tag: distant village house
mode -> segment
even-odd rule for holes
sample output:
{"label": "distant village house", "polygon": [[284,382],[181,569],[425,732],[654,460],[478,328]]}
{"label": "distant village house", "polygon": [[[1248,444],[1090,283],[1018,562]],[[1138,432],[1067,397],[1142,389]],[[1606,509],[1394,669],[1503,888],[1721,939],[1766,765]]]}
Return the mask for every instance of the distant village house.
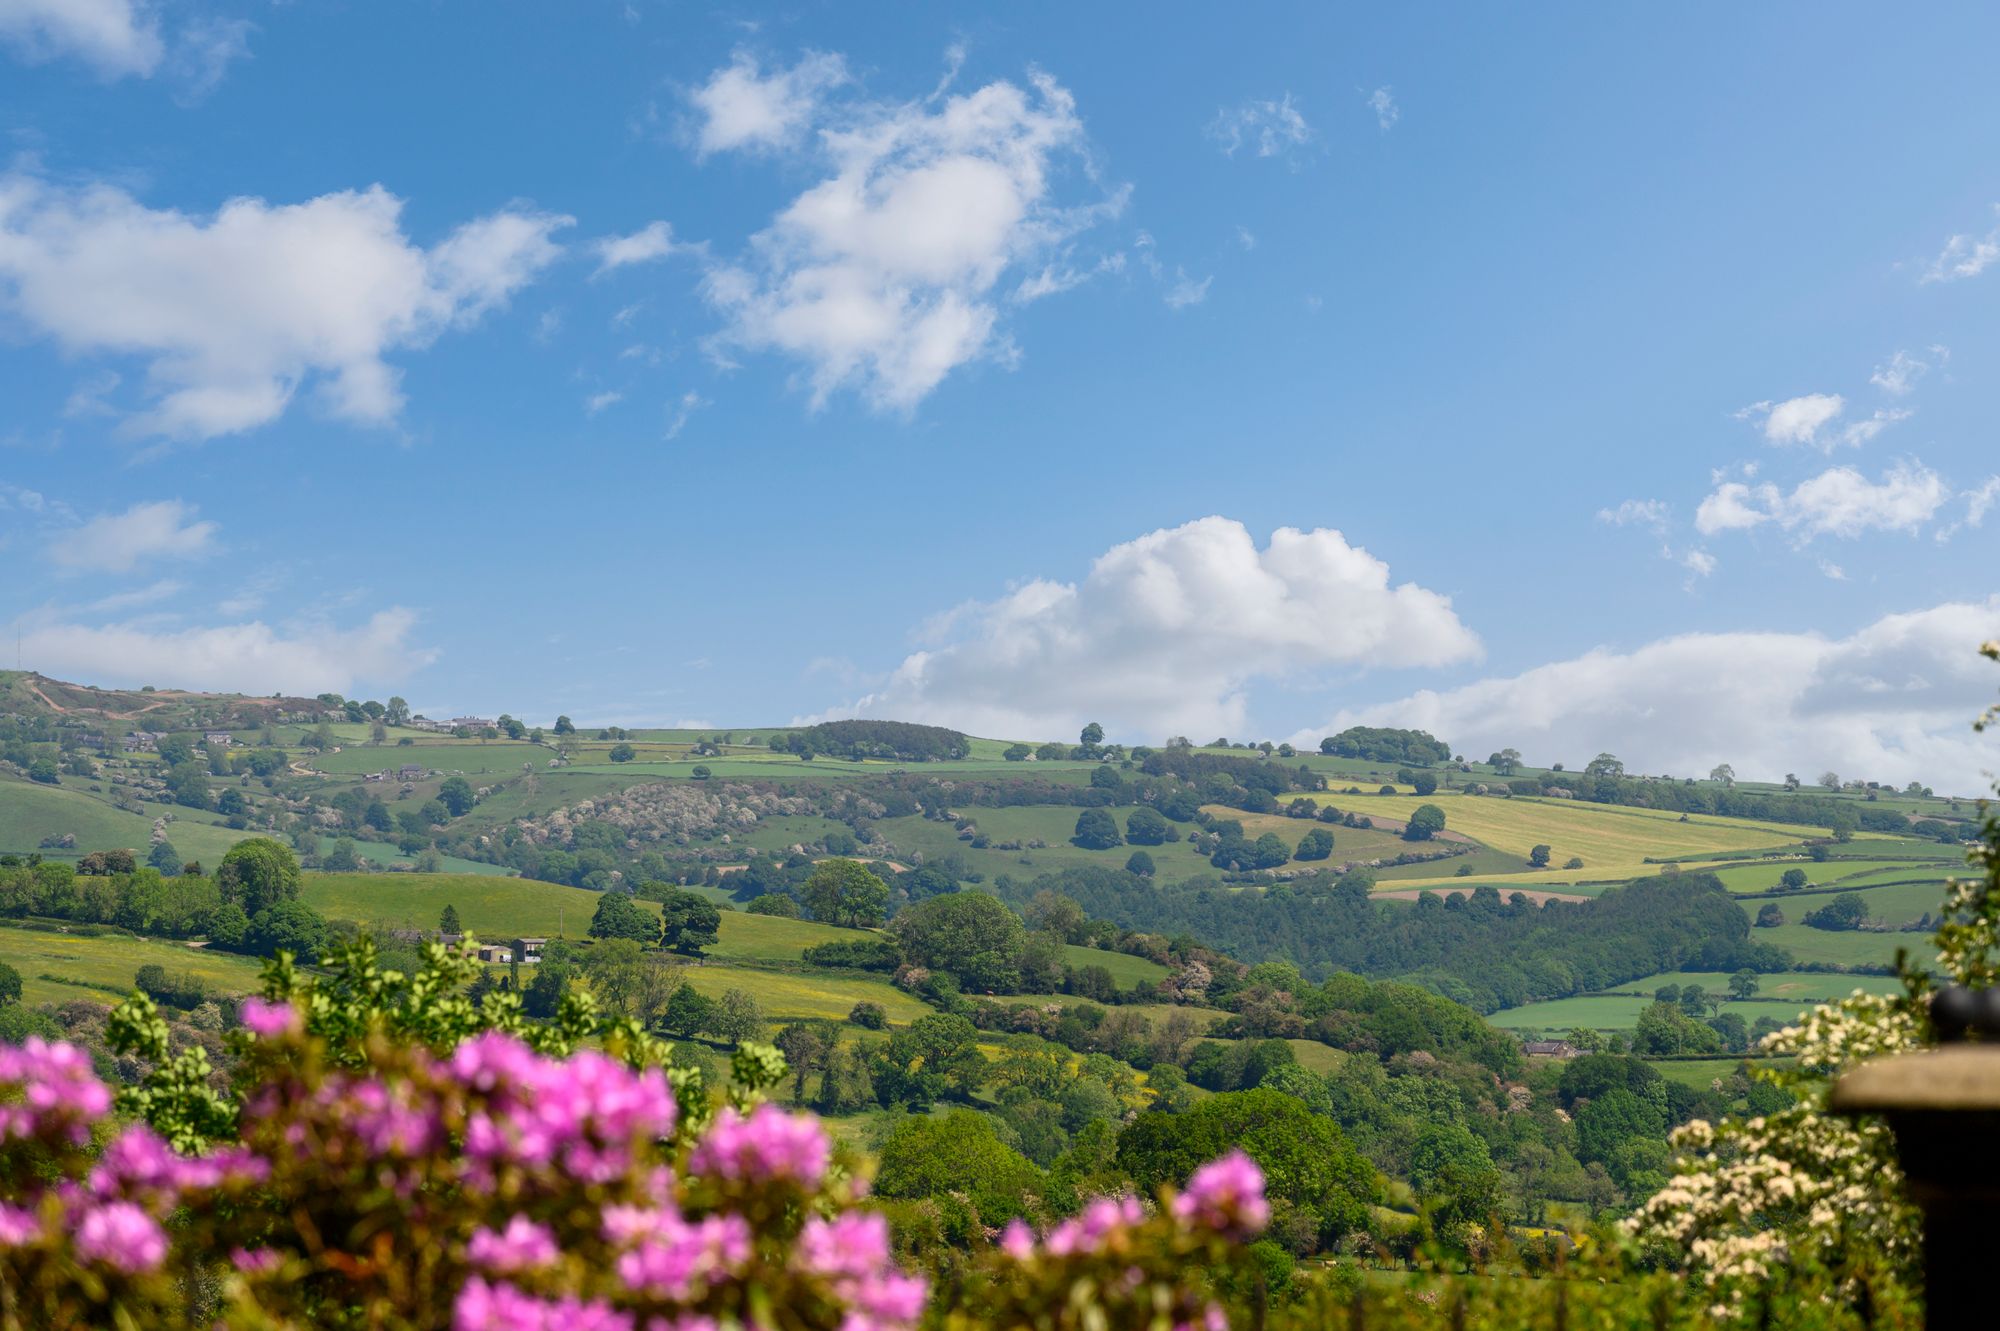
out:
{"label": "distant village house", "polygon": [[1581,1051],[1574,1045],[1567,1041],[1560,1040],[1528,1041],[1524,1046],[1524,1051],[1528,1056],[1567,1059],[1576,1057]]}

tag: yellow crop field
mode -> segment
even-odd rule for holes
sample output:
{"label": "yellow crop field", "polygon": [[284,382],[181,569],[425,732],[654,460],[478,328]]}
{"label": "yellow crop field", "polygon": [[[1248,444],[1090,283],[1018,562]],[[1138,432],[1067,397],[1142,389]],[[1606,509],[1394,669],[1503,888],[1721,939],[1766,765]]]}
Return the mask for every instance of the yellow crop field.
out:
{"label": "yellow crop field", "polygon": [[192,973],[223,994],[241,994],[256,990],[261,963],[257,959],[188,946],[175,942],[118,935],[86,936],[0,926],[0,958],[20,972],[23,983],[23,1001],[30,1004],[84,999],[96,1002],[115,1002],[132,993],[135,972],[146,964],[160,964],[171,974]]}
{"label": "yellow crop field", "polygon": [[1502,799],[1440,792],[1428,798],[1401,795],[1362,797],[1321,794],[1313,798],[1360,814],[1405,819],[1421,804],[1434,803],[1445,812],[1447,828],[1524,859],[1537,843],[1551,846],[1551,866],[1560,866],[1573,856],[1584,859],[1589,877],[1605,877],[1612,866],[1633,866],[1633,872],[1643,872],[1646,859],[1754,849],[1794,842],[1826,830],[1699,815],[1682,822],[1678,813],[1556,800],[1524,798]]}

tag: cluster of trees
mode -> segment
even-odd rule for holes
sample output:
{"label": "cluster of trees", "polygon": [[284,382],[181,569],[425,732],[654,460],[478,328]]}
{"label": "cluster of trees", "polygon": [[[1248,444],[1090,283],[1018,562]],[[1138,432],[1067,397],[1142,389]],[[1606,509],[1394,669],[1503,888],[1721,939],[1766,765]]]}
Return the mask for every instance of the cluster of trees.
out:
{"label": "cluster of trees", "polygon": [[1074,898],[1088,913],[1125,927],[1191,933],[1234,955],[1291,957],[1309,974],[1342,970],[1382,977],[1406,977],[1483,1013],[1529,1001],[1599,990],[1643,976],[1678,969],[1776,971],[1790,965],[1782,949],[1749,941],[1749,920],[1712,874],[1678,874],[1642,879],[1586,902],[1533,904],[1519,894],[1505,900],[1490,885],[1447,898],[1426,892],[1415,904],[1374,901],[1367,872],[1305,875],[1260,891],[1231,891],[1209,878],[1162,886],[1138,875],[1081,867],[1023,884],[1002,877],[994,886],[1009,901],[1025,902],[1044,889]]}
{"label": "cluster of trees", "polygon": [[901,722],[869,720],[839,720],[772,735],[768,746],[775,752],[790,752],[807,759],[822,756],[853,760],[874,759],[909,762],[941,761],[966,758],[970,751],[970,739],[960,732],[940,727]]}
{"label": "cluster of trees", "polygon": [[1389,763],[1431,765],[1449,761],[1452,756],[1449,746],[1428,733],[1420,730],[1355,726],[1320,741],[1320,752],[1325,755]]}
{"label": "cluster of trees", "polygon": [[283,948],[303,957],[316,956],[326,940],[327,921],[298,898],[301,878],[297,859],[287,846],[265,837],[241,841],[226,854],[212,878],[199,873],[199,865],[186,866],[192,871],[165,875],[155,868],[137,866],[130,851],[93,853],[84,863],[100,872],[86,872],[62,862],[27,863],[14,856],[0,857],[0,915],[54,919],[111,926],[150,936],[181,938],[204,936],[217,949],[268,957]]}
{"label": "cluster of trees", "polygon": [[1574,798],[1599,803],[1827,827],[1836,841],[1849,841],[1857,830],[1907,833],[1908,820],[1894,809],[1825,796],[1753,792],[1729,784],[1627,777],[1620,761],[1610,754],[1601,754],[1581,773],[1563,773],[1559,767],[1544,776],[1515,778],[1506,784],[1511,794],[1540,795],[1552,789],[1568,790]]}

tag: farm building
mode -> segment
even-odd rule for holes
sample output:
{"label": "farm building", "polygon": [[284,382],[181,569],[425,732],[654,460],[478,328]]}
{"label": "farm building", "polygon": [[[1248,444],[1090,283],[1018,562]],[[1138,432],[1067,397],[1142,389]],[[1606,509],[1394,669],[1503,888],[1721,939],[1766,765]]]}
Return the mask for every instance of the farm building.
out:
{"label": "farm building", "polygon": [[141,752],[156,752],[159,736],[151,732],[135,731],[124,736],[121,742],[123,750],[128,753]]}
{"label": "farm building", "polygon": [[1559,1059],[1575,1058],[1581,1051],[1568,1041],[1555,1040],[1553,1041],[1529,1041],[1524,1046],[1524,1053],[1532,1057],[1545,1057]]}
{"label": "farm building", "polygon": [[524,964],[535,964],[540,962],[543,950],[549,940],[544,937],[521,937],[513,940],[513,957]]}
{"label": "farm building", "polygon": [[399,768],[398,779],[403,781],[410,782],[421,780],[425,774],[425,769],[419,764],[404,764]]}
{"label": "farm building", "polygon": [[204,731],[204,744],[211,747],[229,747],[233,742],[233,736],[228,731]]}

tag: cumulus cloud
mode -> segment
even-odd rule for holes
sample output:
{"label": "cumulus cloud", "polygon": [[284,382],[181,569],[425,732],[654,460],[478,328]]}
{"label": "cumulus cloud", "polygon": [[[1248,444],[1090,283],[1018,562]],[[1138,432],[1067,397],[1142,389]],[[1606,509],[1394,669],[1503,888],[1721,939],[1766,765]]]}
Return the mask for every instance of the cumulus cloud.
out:
{"label": "cumulus cloud", "polygon": [[1053,171],[1083,150],[1083,129],[1071,95],[1046,75],[1036,74],[1025,89],[1006,80],[939,101],[843,106],[822,115],[819,143],[830,174],[794,199],[752,243],[746,260],[712,268],[703,286],[706,297],[728,320],[713,347],[777,351],[803,363],[816,406],[841,387],[854,387],[880,409],[909,410],[958,366],[1009,348],[996,331],[995,287],[1003,275],[1044,255],[1122,203],[1122,193],[1097,206],[1064,210],[1051,201]]}
{"label": "cumulus cloud", "polygon": [[1333,530],[1278,529],[1263,549],[1237,521],[1213,516],[1117,545],[1098,558],[1080,583],[1030,580],[999,599],[962,605],[931,626],[940,643],[906,657],[883,686],[843,712],[949,724],[981,734],[1008,737],[1068,735],[1095,718],[1123,737],[1158,739],[1172,732],[1235,733],[1245,721],[1244,687],[1253,680],[1331,667],[1438,665],[1478,657],[1480,641],[1454,614],[1449,598],[1411,583],[1391,584],[1389,567]]}
{"label": "cumulus cloud", "polygon": [[1776,402],[1762,401],[1737,412],[1738,419],[1761,419],[1762,434],[1769,443],[1784,445],[1797,444],[1820,446],[1822,429],[1841,415],[1846,407],[1842,395],[1814,393]]}
{"label": "cumulus cloud", "polygon": [[1400,118],[1400,110],[1393,97],[1391,88],[1385,86],[1376,89],[1368,97],[1367,104],[1377,117],[1379,129],[1386,131],[1392,128]]}
{"label": "cumulus cloud", "polygon": [[1220,109],[1207,128],[1207,135],[1229,156],[1246,149],[1259,158],[1290,157],[1311,142],[1314,132],[1287,92],[1276,100],[1250,99],[1235,107]]}
{"label": "cumulus cloud", "polygon": [[[1963,233],[1951,235],[1935,259],[1925,269],[1920,279],[1924,283],[1949,282],[1977,276],[2000,258],[2000,226],[1978,236]],[[1996,213],[2000,213],[2000,205],[1995,206]]]}
{"label": "cumulus cloud", "polygon": [[436,651],[411,645],[416,616],[409,610],[393,606],[348,629],[315,625],[286,631],[260,622],[163,631],[138,622],[96,626],[54,622],[25,628],[21,640],[22,657],[44,673],[125,687],[152,683],[204,690],[311,695],[324,691],[348,693],[359,683],[386,684],[398,681],[436,658]]}
{"label": "cumulus cloud", "polygon": [[670,224],[657,220],[631,235],[605,237],[594,243],[594,249],[599,259],[598,275],[629,265],[654,261],[667,257],[675,250]]}
{"label": "cumulus cloud", "polygon": [[694,135],[700,155],[733,150],[769,150],[788,146],[798,141],[814,119],[824,94],[848,80],[845,62],[836,54],[808,53],[797,65],[765,74],[755,56],[739,50],[730,66],[715,72],[707,82],[688,95],[700,119]]}
{"label": "cumulus cloud", "polygon": [[401,201],[377,185],[282,206],[238,197],[209,217],[148,208],[123,190],[105,184],[65,190],[16,172],[0,177],[0,299],[24,324],[76,355],[134,356],[145,363],[147,404],[125,423],[131,433],[195,440],[248,430],[279,418],[305,380],[314,380],[326,410],[343,419],[378,425],[392,421],[403,403],[389,352],[426,346],[446,329],[467,326],[511,297],[559,255],[551,234],[572,222],[566,217],[512,208],[466,223],[429,250],[417,248],[400,229]]}
{"label": "cumulus cloud", "polygon": [[53,539],[47,547],[48,557],[61,568],[78,572],[124,573],[153,560],[200,558],[214,551],[215,521],[194,521],[195,507],[179,500],[136,504],[122,513],[101,515]]}
{"label": "cumulus cloud", "polygon": [[1915,531],[1929,521],[1953,494],[1939,474],[1914,460],[1895,463],[1880,481],[1871,481],[1853,468],[1833,467],[1805,480],[1787,494],[1771,483],[1754,486],[1733,482],[1721,484],[1703,500],[1696,514],[1696,528],[1705,535],[1749,529],[1771,521],[1805,541],[1821,535],[1851,538],[1872,530]]}
{"label": "cumulus cloud", "polygon": [[1179,310],[1203,303],[1206,299],[1213,277],[1205,277],[1198,281],[1192,278],[1182,269],[1176,269],[1176,278],[1163,295],[1163,299],[1170,309]]}
{"label": "cumulus cloud", "polygon": [[92,66],[103,77],[148,76],[160,65],[166,49],[157,21],[147,8],[130,0],[0,0],[0,39],[27,60],[37,62],[71,54]]}
{"label": "cumulus cloud", "polygon": [[1616,752],[1633,771],[1690,775],[1728,761],[1742,777],[1764,780],[1830,769],[1848,777],[1904,783],[1915,779],[1961,795],[1980,794],[1988,787],[1982,773],[1997,765],[1994,742],[1974,737],[1969,720],[1992,698],[1996,671],[1976,653],[1980,642],[2000,634],[2000,598],[1889,615],[1844,638],[1772,632],[1702,633],[1666,638],[1627,652],[1601,648],[1576,658],[1446,691],[1423,691],[1392,703],[1340,712],[1323,727],[1300,732],[1293,740],[1304,745],[1354,723],[1426,728],[1469,756],[1513,745],[1538,763],[1564,761],[1574,766],[1601,750]]}

